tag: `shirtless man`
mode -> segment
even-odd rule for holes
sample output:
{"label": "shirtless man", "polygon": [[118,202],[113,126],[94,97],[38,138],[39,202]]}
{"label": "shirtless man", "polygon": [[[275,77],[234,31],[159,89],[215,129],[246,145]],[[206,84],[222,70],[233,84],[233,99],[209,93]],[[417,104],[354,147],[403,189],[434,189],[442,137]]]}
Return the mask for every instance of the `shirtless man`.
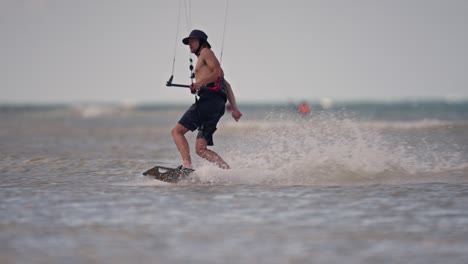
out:
{"label": "shirtless man", "polygon": [[175,143],[181,155],[183,162],[179,169],[187,171],[192,171],[192,164],[190,154],[189,145],[185,135],[188,131],[198,130],[195,149],[198,155],[224,169],[229,169],[230,167],[217,153],[207,148],[207,146],[213,146],[213,134],[216,130],[217,123],[224,114],[226,99],[230,103],[232,110],[232,117],[237,121],[242,117],[242,113],[238,109],[234,95],[230,85],[224,78],[224,74],[219,62],[211,49],[211,45],[207,41],[207,36],[202,30],[193,30],[188,37],[183,39],[182,43],[189,46],[191,52],[195,54],[198,58],[195,68],[195,76],[196,82],[192,84],[190,88],[192,93],[197,93],[199,98],[185,113],[178,122],[171,132]]}

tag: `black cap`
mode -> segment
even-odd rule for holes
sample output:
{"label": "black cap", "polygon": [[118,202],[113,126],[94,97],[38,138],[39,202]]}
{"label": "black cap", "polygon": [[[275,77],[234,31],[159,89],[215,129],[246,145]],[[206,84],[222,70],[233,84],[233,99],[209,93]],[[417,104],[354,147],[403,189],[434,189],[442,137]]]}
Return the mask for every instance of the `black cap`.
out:
{"label": "black cap", "polygon": [[188,45],[189,41],[189,39],[194,38],[204,41],[207,45],[208,48],[211,48],[211,45],[207,42],[208,37],[203,31],[194,29],[190,34],[190,35],[182,40],[183,44]]}

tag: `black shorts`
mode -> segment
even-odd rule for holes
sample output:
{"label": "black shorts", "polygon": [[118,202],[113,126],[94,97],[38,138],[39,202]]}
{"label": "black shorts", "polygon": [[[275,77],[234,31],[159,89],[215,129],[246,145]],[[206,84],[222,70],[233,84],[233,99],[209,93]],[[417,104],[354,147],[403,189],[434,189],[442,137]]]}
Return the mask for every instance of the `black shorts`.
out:
{"label": "black shorts", "polygon": [[198,129],[197,139],[202,138],[206,140],[209,146],[213,146],[213,134],[217,128],[217,124],[222,116],[224,115],[225,109],[225,100],[222,96],[212,93],[214,94],[205,94],[195,103],[187,110],[178,122],[178,123],[186,128],[191,131]]}

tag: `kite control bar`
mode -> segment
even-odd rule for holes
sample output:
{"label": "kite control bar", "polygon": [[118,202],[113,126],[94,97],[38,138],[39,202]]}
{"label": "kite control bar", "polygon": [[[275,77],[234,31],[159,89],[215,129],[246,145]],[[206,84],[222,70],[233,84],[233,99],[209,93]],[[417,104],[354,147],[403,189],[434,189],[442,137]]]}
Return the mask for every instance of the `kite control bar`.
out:
{"label": "kite control bar", "polygon": [[172,83],[173,77],[173,75],[171,75],[170,79],[167,81],[166,86],[169,87],[173,86],[175,87],[190,88],[190,85],[178,84]]}

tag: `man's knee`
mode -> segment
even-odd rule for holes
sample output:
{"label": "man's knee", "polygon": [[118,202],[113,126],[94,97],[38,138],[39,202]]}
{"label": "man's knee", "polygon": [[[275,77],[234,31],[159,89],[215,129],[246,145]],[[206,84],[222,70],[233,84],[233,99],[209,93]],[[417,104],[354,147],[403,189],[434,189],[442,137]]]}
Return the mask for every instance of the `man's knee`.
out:
{"label": "man's knee", "polygon": [[177,124],[171,131],[171,135],[174,137],[180,135],[184,135],[188,130],[186,128],[179,124]]}
{"label": "man's knee", "polygon": [[180,133],[177,132],[177,128],[175,127],[171,130],[171,134],[173,138],[174,137],[178,134]]}

